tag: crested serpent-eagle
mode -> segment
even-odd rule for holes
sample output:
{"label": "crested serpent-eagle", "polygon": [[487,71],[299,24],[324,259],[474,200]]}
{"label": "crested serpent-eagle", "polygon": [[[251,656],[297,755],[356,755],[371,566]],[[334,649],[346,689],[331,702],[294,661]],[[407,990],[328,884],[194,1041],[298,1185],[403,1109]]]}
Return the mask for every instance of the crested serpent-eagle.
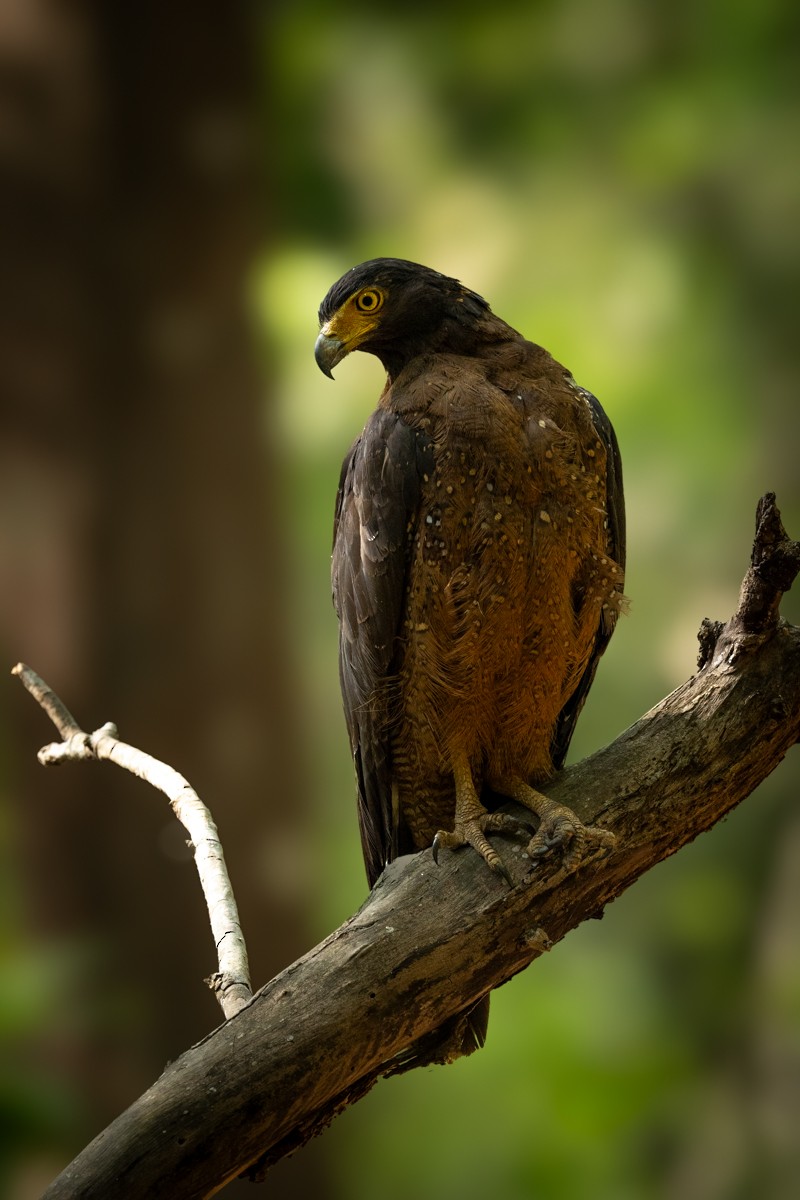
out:
{"label": "crested serpent-eagle", "polygon": [[[508,878],[502,859],[485,835],[494,831],[524,837],[533,859],[557,850],[568,870],[577,866],[588,849],[614,841],[535,789],[563,764],[573,729],[624,602],[625,529],[620,456],[612,426],[596,398],[547,352],[494,315],[486,301],[454,279],[404,259],[376,259],[353,268],[331,287],[320,308],[315,360],[326,374],[356,348],[376,355],[388,374],[378,405],[344,460],[336,506],[332,572],[333,596],[339,620],[341,689],[356,773],[361,841],[370,886],[392,858],[419,849],[471,845],[493,870]],[[515,799],[538,817],[537,831],[494,809],[498,797]],[[469,1022],[474,1043],[481,1043],[486,1004]]]}

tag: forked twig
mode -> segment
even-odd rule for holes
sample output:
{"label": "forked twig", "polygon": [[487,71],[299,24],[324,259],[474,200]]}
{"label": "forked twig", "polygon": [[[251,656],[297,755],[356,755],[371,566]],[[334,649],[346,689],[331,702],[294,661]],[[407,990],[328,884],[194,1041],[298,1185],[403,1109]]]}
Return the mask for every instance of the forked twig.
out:
{"label": "forked twig", "polygon": [[107,760],[137,776],[165,794],[175,815],[188,832],[207,907],[218,956],[218,971],[207,980],[226,1017],[230,1018],[250,1001],[252,993],[246,947],[217,829],[210,813],[185,778],[168,765],[118,739],[116,727],[109,722],[90,734],[83,731],[56,693],[27,665],[19,663],[12,670],[52,720],[64,740],[44,746],[38,753],[39,762],[46,766],[68,761]]}

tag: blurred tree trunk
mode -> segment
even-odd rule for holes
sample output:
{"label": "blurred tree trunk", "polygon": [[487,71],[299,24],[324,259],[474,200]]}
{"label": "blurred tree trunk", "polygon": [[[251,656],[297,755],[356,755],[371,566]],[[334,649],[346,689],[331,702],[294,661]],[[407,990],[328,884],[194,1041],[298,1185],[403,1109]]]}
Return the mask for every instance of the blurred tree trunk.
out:
{"label": "blurred tree trunk", "polygon": [[[237,892],[256,984],[304,950],[303,787],[297,701],[286,646],[286,549],[281,540],[280,492],[246,308],[247,273],[263,241],[258,117],[254,81],[258,43],[247,5],[66,3],[8,0],[0,20],[0,253],[5,281],[0,300],[0,358],[3,434],[0,449],[0,626],[7,669],[20,657],[51,678],[87,729],[112,718],[124,736],[187,774],[215,814]],[[32,936],[83,947],[75,985],[39,1050],[86,1101],[73,1150],[141,1091],[168,1059],[220,1021],[216,1004],[201,982],[216,962],[192,865],[172,815],[142,786],[101,769],[42,775],[34,751],[50,737],[40,712],[8,682],[4,701],[20,862]],[[290,1192],[321,1188],[311,1161],[291,1164]]]}

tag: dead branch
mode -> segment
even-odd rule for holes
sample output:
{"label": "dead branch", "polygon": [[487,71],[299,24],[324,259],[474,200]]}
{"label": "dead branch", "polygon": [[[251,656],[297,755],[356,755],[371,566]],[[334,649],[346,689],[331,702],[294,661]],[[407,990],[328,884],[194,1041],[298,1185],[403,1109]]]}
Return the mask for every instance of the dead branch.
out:
{"label": "dead branch", "polygon": [[207,980],[226,1017],[233,1017],[252,997],[246,947],[217,829],[209,812],[185,778],[168,765],[118,739],[116,727],[109,722],[91,734],[85,733],[58,696],[30,667],[20,662],[12,670],[53,721],[63,740],[43,747],[37,756],[44,767],[70,761],[109,761],[137,776],[165,794],[175,815],[187,830],[207,907],[218,956],[218,971]]}
{"label": "dead branch", "polygon": [[83,1151],[50,1187],[45,1198],[170,1197],[185,1199],[211,1196],[242,1171],[256,1172],[298,1147],[383,1077],[404,1066],[407,1048],[490,989],[505,982],[588,917],[600,916],[605,906],[647,870],[710,827],[750,793],[781,760],[800,734],[800,631],[779,620],[778,603],[800,567],[800,548],[784,534],[772,495],[761,501],[753,558],[737,612],[723,630],[704,623],[702,669],[603,750],[560,774],[546,791],[555,799],[617,834],[613,851],[562,880],[502,843],[513,884],[510,889],[468,851],[442,855],[438,868],[427,851],[397,861],[386,870],[358,914],[259,991],[248,1006],[169,1066],[158,1081]]}

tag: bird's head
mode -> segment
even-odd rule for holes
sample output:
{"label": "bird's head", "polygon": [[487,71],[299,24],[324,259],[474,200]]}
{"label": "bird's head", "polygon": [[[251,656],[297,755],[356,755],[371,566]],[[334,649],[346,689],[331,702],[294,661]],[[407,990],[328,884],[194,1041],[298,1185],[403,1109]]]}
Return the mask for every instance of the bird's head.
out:
{"label": "bird's head", "polygon": [[392,378],[412,358],[423,353],[446,349],[457,352],[480,316],[489,311],[487,302],[455,280],[424,266],[403,260],[383,258],[369,261],[351,269],[332,286],[319,309],[320,332],[316,342],[315,357],[320,369],[331,378],[334,366],[353,350],[359,349],[377,355]]}

